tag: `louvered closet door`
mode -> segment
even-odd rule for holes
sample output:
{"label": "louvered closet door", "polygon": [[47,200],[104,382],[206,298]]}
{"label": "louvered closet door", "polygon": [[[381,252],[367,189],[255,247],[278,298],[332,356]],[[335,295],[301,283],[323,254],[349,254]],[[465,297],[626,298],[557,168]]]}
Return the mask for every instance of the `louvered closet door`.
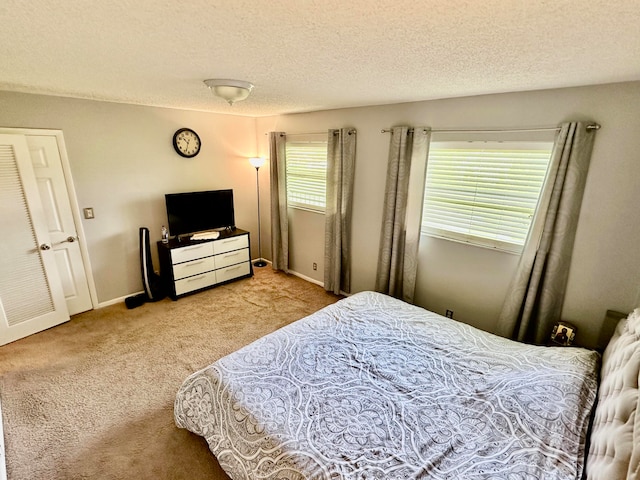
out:
{"label": "louvered closet door", "polygon": [[55,254],[50,242],[44,213],[38,190],[27,144],[25,138],[19,135],[0,135],[0,346],[7,343],[67,321],[69,316],[56,264]]}

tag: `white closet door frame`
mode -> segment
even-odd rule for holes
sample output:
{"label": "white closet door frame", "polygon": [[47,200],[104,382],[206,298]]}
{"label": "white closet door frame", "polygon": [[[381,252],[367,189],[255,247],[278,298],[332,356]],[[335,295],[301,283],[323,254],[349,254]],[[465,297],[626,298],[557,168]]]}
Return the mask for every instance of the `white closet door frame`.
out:
{"label": "white closet door frame", "polygon": [[[5,300],[12,298],[10,302],[0,306],[0,344],[5,344],[69,320],[69,315],[61,283],[59,279],[56,261],[50,242],[47,226],[26,140],[23,135],[3,135],[1,139],[5,158],[16,162],[11,164],[3,161],[10,178],[15,171],[16,183],[6,182],[8,197],[12,196],[10,192],[21,192],[21,203],[25,211],[17,217],[9,217],[9,222],[16,223],[25,222],[28,230],[24,231],[20,226],[16,238],[9,234],[9,241],[13,243],[8,252],[17,252],[20,263],[9,263],[10,272],[19,275],[28,272],[33,287],[26,287],[23,282],[26,278],[14,279],[3,275],[2,283],[6,286],[15,281],[14,287],[9,287]],[[25,292],[25,288],[35,288],[37,293]],[[18,290],[22,292],[22,296],[15,296]],[[8,209],[9,215],[14,214]],[[13,316],[6,312],[13,312]]]}
{"label": "white closet door frame", "polygon": [[72,177],[66,146],[62,130],[48,129],[6,128],[0,126],[0,134],[12,134],[30,136],[55,136],[59,146],[60,159],[63,171],[70,204],[77,232],[79,237],[78,241],[82,257],[91,299],[92,305],[94,309],[99,307],[97,292],[90,262],[85,233],[83,227],[82,219]]}

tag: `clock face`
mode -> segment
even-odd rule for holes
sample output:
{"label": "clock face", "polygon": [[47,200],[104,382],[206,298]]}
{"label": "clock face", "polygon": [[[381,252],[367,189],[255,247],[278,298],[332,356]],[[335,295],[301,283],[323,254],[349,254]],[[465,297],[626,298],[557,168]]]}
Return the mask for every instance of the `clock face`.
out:
{"label": "clock face", "polygon": [[184,157],[189,158],[195,157],[199,153],[201,146],[201,142],[199,137],[195,131],[187,128],[183,128],[176,131],[173,138],[173,144],[175,149],[178,154]]}

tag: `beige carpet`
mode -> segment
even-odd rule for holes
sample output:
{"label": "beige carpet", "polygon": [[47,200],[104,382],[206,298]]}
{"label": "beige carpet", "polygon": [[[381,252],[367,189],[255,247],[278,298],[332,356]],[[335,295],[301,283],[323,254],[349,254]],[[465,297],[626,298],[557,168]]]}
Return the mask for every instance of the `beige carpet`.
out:
{"label": "beige carpet", "polygon": [[327,293],[320,287],[295,277],[277,273],[268,268],[255,269],[255,276],[172,302],[168,299],[129,310],[121,304],[75,316],[70,322],[0,348],[0,393],[4,423],[8,480],[63,479],[227,479],[203,439],[176,427],[173,421],[173,403],[176,391],[189,374],[264,335],[336,301],[338,297]]}

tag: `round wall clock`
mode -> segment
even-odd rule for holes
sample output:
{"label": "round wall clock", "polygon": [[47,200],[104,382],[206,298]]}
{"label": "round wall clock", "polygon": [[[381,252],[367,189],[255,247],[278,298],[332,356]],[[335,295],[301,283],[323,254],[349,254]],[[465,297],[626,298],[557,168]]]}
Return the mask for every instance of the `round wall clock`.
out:
{"label": "round wall clock", "polygon": [[188,128],[181,128],[174,133],[173,140],[173,145],[177,153],[182,156],[188,158],[194,157],[199,153],[201,146],[201,142],[199,137],[196,132]]}

